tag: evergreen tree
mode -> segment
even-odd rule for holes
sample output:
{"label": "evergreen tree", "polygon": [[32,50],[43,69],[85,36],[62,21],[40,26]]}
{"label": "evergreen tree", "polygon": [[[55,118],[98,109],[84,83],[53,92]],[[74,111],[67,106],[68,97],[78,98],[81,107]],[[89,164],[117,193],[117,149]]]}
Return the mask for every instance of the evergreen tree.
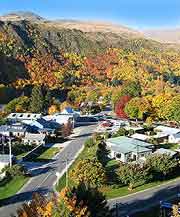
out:
{"label": "evergreen tree", "polygon": [[45,96],[44,101],[44,111],[47,112],[49,107],[51,106],[51,101],[52,99],[50,90],[48,89]]}
{"label": "evergreen tree", "polygon": [[30,108],[31,112],[36,113],[41,113],[43,110],[44,103],[43,96],[41,89],[41,87],[39,86],[34,86],[32,90],[31,98],[30,103]]}

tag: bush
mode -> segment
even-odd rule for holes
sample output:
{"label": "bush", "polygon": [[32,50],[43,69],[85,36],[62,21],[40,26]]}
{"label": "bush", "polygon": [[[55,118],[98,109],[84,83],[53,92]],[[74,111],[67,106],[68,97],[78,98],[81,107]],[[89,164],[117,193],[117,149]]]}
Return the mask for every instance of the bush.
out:
{"label": "bush", "polygon": [[116,137],[129,135],[128,134],[129,132],[127,130],[123,128],[119,128],[119,129],[115,134],[114,133],[112,137]]}
{"label": "bush", "polygon": [[91,148],[91,147],[95,145],[93,138],[88,138],[85,142],[85,147]]}
{"label": "bush", "polygon": [[15,165],[11,166],[13,167],[8,166],[3,169],[3,173],[5,171],[7,176],[13,177],[16,176],[23,176],[25,172],[25,168],[22,166],[17,164]]}

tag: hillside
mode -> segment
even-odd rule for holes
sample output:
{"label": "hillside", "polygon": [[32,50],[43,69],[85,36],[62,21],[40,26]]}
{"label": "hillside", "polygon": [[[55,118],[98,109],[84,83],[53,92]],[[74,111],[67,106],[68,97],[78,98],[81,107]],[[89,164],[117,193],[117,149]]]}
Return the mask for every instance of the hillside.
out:
{"label": "hillside", "polygon": [[149,91],[153,93],[154,89],[150,90],[153,82],[160,78],[171,85],[179,85],[179,52],[177,52],[178,46],[173,44],[166,44],[145,38],[142,33],[123,26],[113,25],[109,23],[95,22],[85,22],[66,20],[49,21],[35,14],[22,12],[13,13],[0,17],[0,80],[0,98],[3,87],[3,98],[7,95],[5,89],[13,87],[14,88],[24,90],[25,87],[40,84],[52,89],[66,89],[70,90],[77,87],[87,86],[116,86],[121,85],[129,80],[136,80],[141,83],[146,93]]}
{"label": "hillside", "polygon": [[13,13],[0,17],[0,33],[6,34],[6,37],[13,38],[15,41],[17,46],[24,50],[29,49],[33,49],[37,50],[42,53],[49,51],[53,54],[60,50],[64,50],[66,52],[72,52],[79,53],[85,55],[89,55],[96,54],[110,47],[122,48],[139,49],[143,47],[148,49],[157,50],[155,49],[162,50],[167,46],[151,40],[144,39],[143,34],[137,31],[123,26],[110,24],[111,23],[87,22],[73,21],[63,20],[49,21],[44,19],[37,15],[33,14],[29,12],[19,12],[17,13]]}
{"label": "hillside", "polygon": [[145,37],[156,40],[163,43],[175,43],[180,44],[180,28],[173,28],[169,29],[155,29],[145,30],[144,33]]}

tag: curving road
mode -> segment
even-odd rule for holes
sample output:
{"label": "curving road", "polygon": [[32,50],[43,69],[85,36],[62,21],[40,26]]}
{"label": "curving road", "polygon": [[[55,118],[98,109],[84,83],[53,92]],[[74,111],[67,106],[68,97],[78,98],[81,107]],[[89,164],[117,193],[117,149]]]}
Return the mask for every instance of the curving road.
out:
{"label": "curving road", "polygon": [[57,177],[56,176],[56,172],[62,173],[65,169],[66,165],[65,161],[68,156],[69,161],[70,160],[74,159],[82,148],[85,140],[91,135],[95,127],[95,126],[91,125],[93,126],[85,126],[80,130],[80,134],[77,136],[72,137],[70,142],[69,143],[53,160],[53,162],[47,164],[40,168],[37,168],[36,175],[32,177],[20,191],[15,195],[3,201],[0,201],[0,207],[1,205],[0,212],[0,217],[9,217],[16,216],[16,210],[21,206],[23,202],[31,200],[33,192],[42,192],[40,193],[46,194],[53,191],[53,186],[56,181]]}

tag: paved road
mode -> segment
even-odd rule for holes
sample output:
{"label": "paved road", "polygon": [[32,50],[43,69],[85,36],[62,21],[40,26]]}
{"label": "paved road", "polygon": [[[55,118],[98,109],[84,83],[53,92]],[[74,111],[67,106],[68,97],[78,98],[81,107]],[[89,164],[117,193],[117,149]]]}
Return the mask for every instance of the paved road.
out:
{"label": "paved road", "polygon": [[36,171],[36,176],[30,179],[30,181],[25,185],[21,191],[7,200],[3,202],[3,206],[0,210],[0,217],[6,217],[15,216],[16,211],[18,207],[20,207],[22,203],[31,199],[32,197],[32,193],[35,192],[40,192],[44,194],[46,194],[52,191],[53,189],[53,184],[55,183],[57,176],[56,178],[56,174],[57,170],[60,173],[64,170],[66,166],[65,164],[66,156],[68,156],[68,159],[73,159],[81,148],[82,148],[84,141],[88,138],[86,137],[90,136],[95,127],[96,126],[85,126],[87,127],[83,127],[79,135],[74,137],[69,144],[65,147],[63,151],[58,154],[54,160],[54,161],[44,166],[45,167],[38,170],[40,171]]}
{"label": "paved road", "polygon": [[133,214],[138,212],[141,211],[147,210],[152,207],[156,206],[160,204],[160,201],[166,201],[168,200],[177,198],[177,194],[180,193],[180,178],[175,180],[148,190],[131,195],[115,199],[109,200],[108,202],[111,208],[112,207],[116,207],[115,215],[113,215],[117,217],[119,216],[124,217],[128,215],[128,216],[133,217]]}

